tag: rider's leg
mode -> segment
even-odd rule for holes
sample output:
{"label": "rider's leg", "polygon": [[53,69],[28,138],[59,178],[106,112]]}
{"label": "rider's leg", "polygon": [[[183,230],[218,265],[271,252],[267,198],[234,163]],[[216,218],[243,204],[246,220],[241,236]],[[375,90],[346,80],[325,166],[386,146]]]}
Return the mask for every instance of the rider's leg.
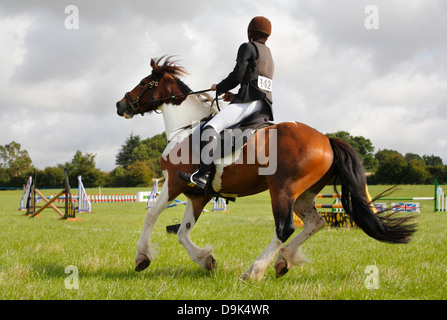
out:
{"label": "rider's leg", "polygon": [[231,103],[213,117],[207,124],[204,129],[201,137],[200,154],[200,162],[199,169],[195,172],[191,174],[189,173],[178,172],[179,177],[185,181],[204,189],[209,181],[208,181],[211,173],[213,160],[218,159],[219,150],[216,151],[218,144],[219,135],[223,130],[232,126],[238,123],[253,113],[262,109],[264,103],[260,100],[246,103]]}
{"label": "rider's leg", "polygon": [[240,122],[255,112],[260,111],[263,107],[263,100],[256,100],[256,101],[244,103],[232,103],[226,106],[209,121],[207,125],[212,127],[219,133],[225,129],[230,127]]}
{"label": "rider's leg", "polygon": [[179,177],[185,181],[201,188],[205,189],[209,179],[212,169],[213,161],[216,154],[216,150],[219,144],[218,142],[219,134],[213,127],[206,125],[202,133],[200,144],[200,161],[199,168],[196,172],[192,173],[188,173],[178,172]]}

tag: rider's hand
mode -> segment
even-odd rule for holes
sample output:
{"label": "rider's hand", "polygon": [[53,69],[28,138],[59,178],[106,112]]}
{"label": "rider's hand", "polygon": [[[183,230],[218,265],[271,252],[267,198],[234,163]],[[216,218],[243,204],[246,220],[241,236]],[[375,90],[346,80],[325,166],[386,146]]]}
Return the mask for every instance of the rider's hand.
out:
{"label": "rider's hand", "polygon": [[217,84],[214,84],[212,85],[210,90],[212,91],[216,91],[217,87]]}
{"label": "rider's hand", "polygon": [[228,91],[224,94],[223,98],[224,100],[224,101],[228,102],[232,102],[235,96],[234,94]]}

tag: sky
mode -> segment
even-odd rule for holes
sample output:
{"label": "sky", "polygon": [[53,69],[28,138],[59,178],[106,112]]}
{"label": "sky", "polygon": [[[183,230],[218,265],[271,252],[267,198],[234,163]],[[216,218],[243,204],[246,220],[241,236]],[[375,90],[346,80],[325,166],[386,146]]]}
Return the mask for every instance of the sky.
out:
{"label": "sky", "polygon": [[149,59],[174,54],[190,74],[181,79],[194,90],[206,89],[222,80],[234,67],[238,47],[247,40],[247,26],[253,16],[264,15],[272,22],[272,34],[268,41],[275,63],[273,93],[275,122],[294,120],[305,123],[324,133],[343,131],[370,139],[377,150],[390,149],[403,153],[414,153],[440,156],[447,163],[447,1],[439,0],[274,0],[213,0],[164,1],[142,0],[78,0],[0,0],[0,146],[15,141],[28,151],[34,166],[40,169],[71,161],[77,150],[96,154],[96,166],[105,172],[116,168],[115,157],[126,139],[132,133],[146,139],[164,131],[162,115],[153,113],[127,120],[116,115],[115,103],[151,72]]}

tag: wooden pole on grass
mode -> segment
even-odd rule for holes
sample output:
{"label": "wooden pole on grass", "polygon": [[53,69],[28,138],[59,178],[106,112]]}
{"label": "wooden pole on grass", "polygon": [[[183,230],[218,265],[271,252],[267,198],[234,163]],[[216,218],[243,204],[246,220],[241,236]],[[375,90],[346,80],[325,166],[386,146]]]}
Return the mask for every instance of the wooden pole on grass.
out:
{"label": "wooden pole on grass", "polygon": [[[61,217],[64,217],[64,214],[55,206],[51,203],[50,202],[49,207],[50,207],[56,211]],[[52,200],[48,200],[38,189],[35,189],[35,191],[43,200],[47,202],[47,203],[51,201]]]}
{"label": "wooden pole on grass", "polygon": [[[61,195],[65,193],[65,190],[63,190],[60,192],[37,211],[33,213],[30,217],[34,217],[35,216],[45,209],[52,205],[52,203],[58,199]],[[64,216],[59,210],[56,210],[63,218]],[[46,197],[43,197],[46,201],[47,200]],[[36,189],[35,189],[36,191],[38,190]],[[42,195],[40,196],[42,197]],[[53,209],[55,209],[54,207]]]}

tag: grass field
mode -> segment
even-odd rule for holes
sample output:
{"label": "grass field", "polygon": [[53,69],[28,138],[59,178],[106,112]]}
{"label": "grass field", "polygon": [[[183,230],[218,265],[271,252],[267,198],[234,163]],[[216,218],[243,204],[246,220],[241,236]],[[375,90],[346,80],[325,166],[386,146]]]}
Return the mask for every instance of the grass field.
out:
{"label": "grass field", "polygon": [[[146,213],[146,203],[127,203],[93,204],[93,213],[76,214],[82,221],[64,221],[51,209],[44,211],[41,218],[30,218],[17,211],[22,191],[1,191],[0,196],[0,299],[244,299],[445,299],[447,295],[447,213],[433,213],[433,201],[421,201],[422,209],[418,219],[419,229],[411,243],[407,245],[384,244],[370,238],[358,229],[323,228],[303,245],[303,251],[312,263],[299,266],[277,280],[273,266],[269,268],[264,279],[258,282],[244,282],[238,278],[270,242],[274,227],[268,193],[240,199],[229,205],[229,212],[209,212],[202,215],[192,232],[192,240],[199,246],[212,245],[218,269],[213,275],[192,262],[175,235],[166,233],[165,227],[183,216],[184,206],[167,209],[160,217],[154,230],[152,241],[157,244],[157,256],[148,269],[140,273],[133,271],[136,246]],[[433,196],[433,186],[402,186],[395,196]],[[378,288],[368,289],[365,283],[368,279],[365,269],[372,264],[377,270]],[[74,273],[64,269],[71,266],[77,267],[79,277],[78,288],[66,289]],[[370,191],[373,196],[387,186],[371,186]],[[328,187],[323,191],[329,194],[333,190]],[[118,191],[103,189],[104,193]],[[53,190],[45,190],[44,194],[48,194]],[[133,193],[138,189],[125,190]]]}

